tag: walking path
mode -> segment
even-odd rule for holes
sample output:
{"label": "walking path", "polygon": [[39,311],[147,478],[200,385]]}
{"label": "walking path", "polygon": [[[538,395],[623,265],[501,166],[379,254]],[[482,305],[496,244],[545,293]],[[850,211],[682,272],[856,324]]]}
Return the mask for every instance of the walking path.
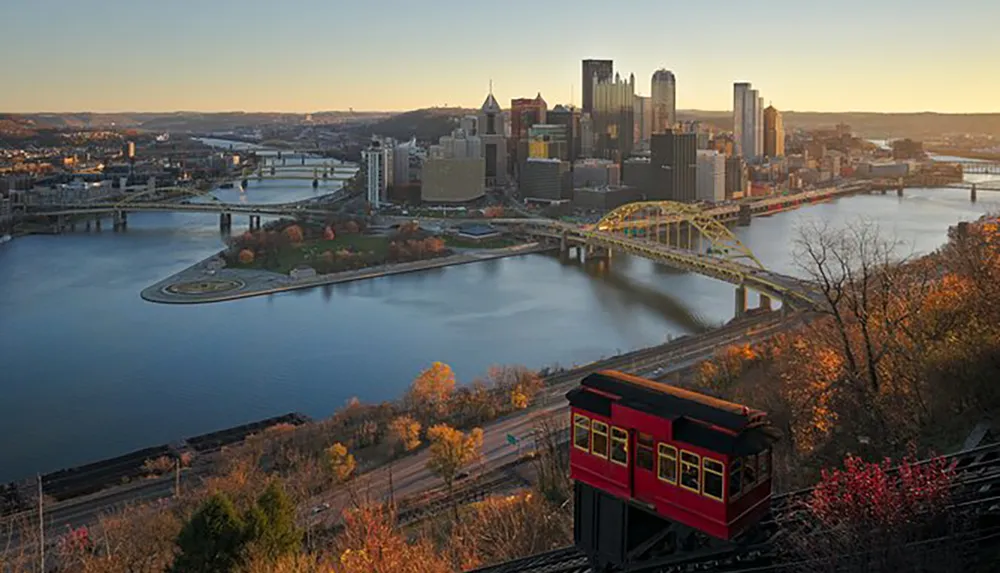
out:
{"label": "walking path", "polygon": [[314,287],[368,279],[526,254],[543,252],[552,249],[536,242],[499,249],[462,251],[448,257],[404,263],[383,265],[357,270],[297,279],[278,273],[253,269],[226,268],[218,255],[211,257],[144,289],[140,296],[147,301],[168,304],[192,304],[220,302]]}

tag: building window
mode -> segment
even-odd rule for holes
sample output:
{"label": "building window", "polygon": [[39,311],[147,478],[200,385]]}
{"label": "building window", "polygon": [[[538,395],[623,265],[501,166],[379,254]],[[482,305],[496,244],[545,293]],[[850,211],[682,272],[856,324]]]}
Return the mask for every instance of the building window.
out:
{"label": "building window", "polygon": [[586,452],[590,450],[590,421],[586,416],[578,415],[574,415],[574,446]]}
{"label": "building window", "polygon": [[680,459],[681,470],[680,477],[680,486],[700,494],[700,457],[696,454],[690,452],[682,451]]}
{"label": "building window", "polygon": [[705,458],[702,460],[704,476],[703,485],[703,494],[708,497],[721,501],[723,500],[724,464],[716,460]]}
{"label": "building window", "polygon": [[658,478],[672,484],[676,485],[677,481],[677,450],[672,446],[661,443],[658,447]]}
{"label": "building window", "polygon": [[745,488],[749,488],[755,484],[757,480],[757,458],[755,455],[745,456],[743,464],[744,465],[743,474],[743,484]]}
{"label": "building window", "polygon": [[757,455],[758,463],[758,476],[761,481],[768,479],[770,475],[771,457],[771,450],[767,449]]}
{"label": "building window", "polygon": [[617,427],[612,427],[611,432],[611,447],[610,458],[612,462],[622,465],[627,465],[628,461],[628,431]]}
{"label": "building window", "polygon": [[487,119],[486,134],[489,135],[496,135],[495,114],[487,114],[486,119]]}
{"label": "building window", "polygon": [[637,440],[636,466],[649,471],[653,470],[654,459],[653,450],[654,441],[651,435],[639,432]]}
{"label": "building window", "polygon": [[591,452],[598,457],[608,458],[608,424],[595,420],[593,420],[592,425],[593,431],[591,448]]}
{"label": "building window", "polygon": [[731,501],[736,498],[741,494],[742,480],[742,462],[740,459],[736,459],[730,466],[729,479],[729,491],[728,496]]}

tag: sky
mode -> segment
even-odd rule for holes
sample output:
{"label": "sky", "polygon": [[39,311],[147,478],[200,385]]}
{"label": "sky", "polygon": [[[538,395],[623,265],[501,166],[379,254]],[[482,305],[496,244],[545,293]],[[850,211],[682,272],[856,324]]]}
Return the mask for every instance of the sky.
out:
{"label": "sky", "polygon": [[435,106],[480,107],[493,81],[493,92],[502,103],[541,92],[548,103],[580,103],[582,58],[614,59],[615,71],[635,74],[638,93],[648,96],[650,77],[657,68],[671,69],[677,77],[677,104],[680,109],[731,110],[733,81],[751,81],[767,102],[782,110],[810,111],[945,112],[1000,112],[1000,1],[996,0],[751,0],[191,0],[1,0],[0,9],[0,112],[241,111],[405,110]]}

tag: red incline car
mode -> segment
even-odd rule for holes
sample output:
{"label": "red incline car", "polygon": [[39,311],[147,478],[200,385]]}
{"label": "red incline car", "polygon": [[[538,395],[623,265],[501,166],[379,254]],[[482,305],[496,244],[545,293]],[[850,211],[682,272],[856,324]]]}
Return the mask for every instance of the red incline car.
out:
{"label": "red incline car", "polygon": [[571,477],[576,483],[576,544],[600,563],[620,564],[629,560],[641,545],[649,545],[671,527],[685,536],[698,531],[717,540],[735,541],[750,529],[768,512],[771,494],[771,446],[778,436],[763,412],[665,384],[613,371],[603,371],[587,376],[567,396],[571,406]]}

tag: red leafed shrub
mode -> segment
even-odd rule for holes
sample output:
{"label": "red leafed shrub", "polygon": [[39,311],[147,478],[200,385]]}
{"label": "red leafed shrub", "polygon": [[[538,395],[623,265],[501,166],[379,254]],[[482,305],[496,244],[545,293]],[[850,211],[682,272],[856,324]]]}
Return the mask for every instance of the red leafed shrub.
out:
{"label": "red leafed shrub", "polygon": [[909,458],[904,458],[896,475],[890,472],[890,462],[887,458],[880,464],[867,462],[849,455],[845,460],[844,469],[824,470],[822,480],[815,488],[808,505],[813,515],[827,526],[859,526],[892,527],[911,522],[916,515],[936,514],[945,508],[949,500],[949,490],[954,477],[954,463],[938,458],[926,463],[918,464]]}
{"label": "red leafed shrub", "polygon": [[324,230],[324,240],[335,240],[336,236],[335,232],[331,226],[327,226]]}

